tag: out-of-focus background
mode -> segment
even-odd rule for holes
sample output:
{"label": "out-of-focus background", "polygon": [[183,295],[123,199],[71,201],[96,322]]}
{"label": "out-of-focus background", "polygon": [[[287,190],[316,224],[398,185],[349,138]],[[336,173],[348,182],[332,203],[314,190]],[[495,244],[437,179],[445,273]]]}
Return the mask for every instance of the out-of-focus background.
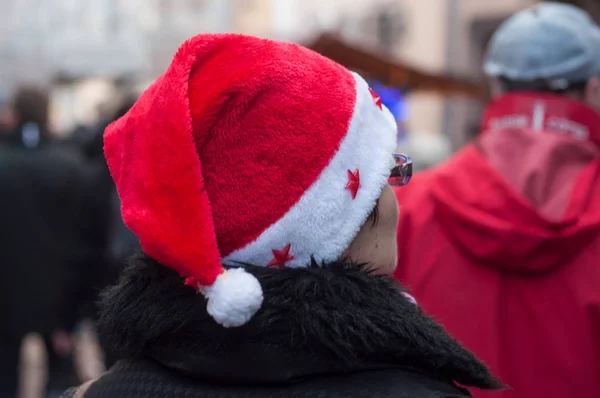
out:
{"label": "out-of-focus background", "polygon": [[[485,93],[475,93],[460,85],[475,84],[482,87],[481,64],[483,49],[491,34],[503,19],[516,11],[535,4],[536,0],[483,1],[479,0],[335,0],[327,1],[303,0],[2,0],[0,19],[0,104],[7,102],[13,89],[24,83],[37,83],[49,89],[51,96],[50,120],[53,133],[62,136],[70,135],[77,127],[90,126],[111,112],[117,98],[143,88],[165,69],[178,45],[192,35],[204,32],[237,32],[297,42],[308,46],[316,45],[321,34],[333,34],[350,47],[366,51],[378,58],[368,62],[334,43],[318,50],[387,84],[392,83],[407,101],[402,118],[410,116],[405,125],[408,142],[422,167],[436,163],[461,146],[475,134]],[[428,74],[459,79],[449,90],[446,82],[428,79]],[[413,68],[426,76],[403,76],[404,67]],[[379,61],[394,62],[393,67]]]}
{"label": "out-of-focus background", "polygon": [[[500,23],[514,12],[539,3],[535,0],[403,0],[0,0],[0,151],[0,205],[3,246],[0,250],[0,263],[4,269],[0,279],[0,317],[3,322],[0,332],[0,397],[8,397],[17,384],[22,397],[56,396],[62,389],[97,376],[113,359],[108,352],[99,352],[93,326],[97,293],[115,279],[126,258],[136,247],[136,241],[120,221],[118,198],[102,156],[102,132],[108,123],[124,113],[140,93],[165,70],[178,46],[187,38],[203,32],[236,32],[303,44],[364,75],[398,120],[398,147],[412,155],[417,171],[442,162],[477,134],[481,112],[488,96],[481,66],[485,46]],[[594,0],[571,0],[600,20],[600,4]],[[61,143],[54,150],[33,155],[34,150],[47,142]],[[35,363],[45,363],[43,372]]]}

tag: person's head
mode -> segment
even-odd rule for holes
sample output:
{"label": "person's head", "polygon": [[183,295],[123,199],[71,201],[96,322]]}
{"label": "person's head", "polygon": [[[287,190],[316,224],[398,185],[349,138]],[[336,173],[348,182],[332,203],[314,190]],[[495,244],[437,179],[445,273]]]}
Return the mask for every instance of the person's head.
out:
{"label": "person's head", "polygon": [[398,212],[395,196],[388,184],[391,170],[406,177],[409,165],[406,158],[393,156],[396,145],[396,124],[392,115],[362,78],[330,60],[300,46],[239,35],[199,35],[183,45],[167,72],[150,87],[127,114],[109,127],[105,135],[105,152],[121,198],[124,220],[139,237],[143,249],[156,260],[176,270],[208,298],[209,313],[220,323],[227,326],[242,325],[262,303],[261,286],[243,269],[244,265],[278,268],[314,267],[341,260],[359,264],[375,273],[391,274],[396,264],[396,232]]}
{"label": "person's head", "polygon": [[11,141],[15,144],[31,148],[38,147],[44,139],[48,138],[49,128],[48,129],[49,117],[49,97],[47,92],[41,88],[30,86],[23,86],[16,91],[11,102],[11,108],[14,124]]}
{"label": "person's head", "polygon": [[24,123],[33,122],[44,128],[46,128],[48,124],[49,110],[49,97],[47,92],[41,88],[30,86],[24,86],[17,90],[14,96],[12,105],[15,116],[20,123]]}
{"label": "person's head", "polygon": [[563,95],[583,102],[600,112],[600,28],[586,12],[572,5],[556,2],[544,2],[514,15],[502,24],[493,36],[488,46],[484,67],[486,74],[490,77],[492,95],[497,96],[509,92],[536,92]]}

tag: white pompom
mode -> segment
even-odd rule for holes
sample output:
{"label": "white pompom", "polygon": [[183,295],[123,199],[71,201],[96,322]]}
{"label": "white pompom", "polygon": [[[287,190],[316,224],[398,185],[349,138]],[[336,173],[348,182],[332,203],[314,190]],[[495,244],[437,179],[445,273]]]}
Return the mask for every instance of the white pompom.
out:
{"label": "white pompom", "polygon": [[253,275],[247,272],[242,268],[230,269],[219,275],[213,285],[202,287],[201,292],[208,299],[207,309],[208,313],[214,318],[216,322],[225,327],[237,327],[242,325],[249,321],[256,312],[260,309],[263,299],[263,293],[259,282]]}

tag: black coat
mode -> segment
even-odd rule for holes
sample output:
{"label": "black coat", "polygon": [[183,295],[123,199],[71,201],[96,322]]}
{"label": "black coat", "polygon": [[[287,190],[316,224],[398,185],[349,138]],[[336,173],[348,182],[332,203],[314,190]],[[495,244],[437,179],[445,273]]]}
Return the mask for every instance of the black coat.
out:
{"label": "black coat", "polygon": [[[79,228],[83,195],[82,161],[77,155],[61,146],[50,144],[37,149],[30,150],[14,146],[0,149],[0,319],[2,323],[0,330],[0,392],[11,393],[16,389],[19,348],[23,336],[29,332],[38,332],[48,342],[53,332],[60,329],[70,329],[77,316],[77,304],[73,299],[78,277],[80,256],[78,252]],[[58,371],[57,359],[50,350],[50,372]],[[64,388],[52,373],[51,383],[56,382]]]}
{"label": "black coat", "polygon": [[476,358],[448,336],[442,329],[403,296],[400,288],[389,278],[369,275],[360,266],[338,263],[299,269],[246,268],[260,280],[264,293],[263,306],[247,325],[237,328],[224,328],[216,324],[206,312],[205,299],[186,286],[175,272],[142,255],[133,259],[117,285],[105,293],[100,324],[101,338],[125,359],[89,388],[85,398],[154,397],[391,397],[459,397],[470,395],[455,384],[485,388],[497,388],[501,385]]}

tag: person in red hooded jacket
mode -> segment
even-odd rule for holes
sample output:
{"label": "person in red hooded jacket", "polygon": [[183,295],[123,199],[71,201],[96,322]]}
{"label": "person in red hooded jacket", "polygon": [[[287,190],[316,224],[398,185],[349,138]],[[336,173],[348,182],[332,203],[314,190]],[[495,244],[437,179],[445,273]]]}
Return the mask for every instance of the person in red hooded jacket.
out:
{"label": "person in red hooded jacket", "polygon": [[530,398],[600,397],[600,29],[585,12],[573,6],[549,2],[518,13],[505,22],[491,39],[485,62],[485,70],[492,84],[493,100],[486,109],[479,137],[443,165],[416,175],[410,187],[395,191],[401,207],[398,238],[399,262],[395,277],[411,289],[421,307],[445,326],[450,333],[482,359],[513,390],[497,393],[475,392],[475,397]]}

